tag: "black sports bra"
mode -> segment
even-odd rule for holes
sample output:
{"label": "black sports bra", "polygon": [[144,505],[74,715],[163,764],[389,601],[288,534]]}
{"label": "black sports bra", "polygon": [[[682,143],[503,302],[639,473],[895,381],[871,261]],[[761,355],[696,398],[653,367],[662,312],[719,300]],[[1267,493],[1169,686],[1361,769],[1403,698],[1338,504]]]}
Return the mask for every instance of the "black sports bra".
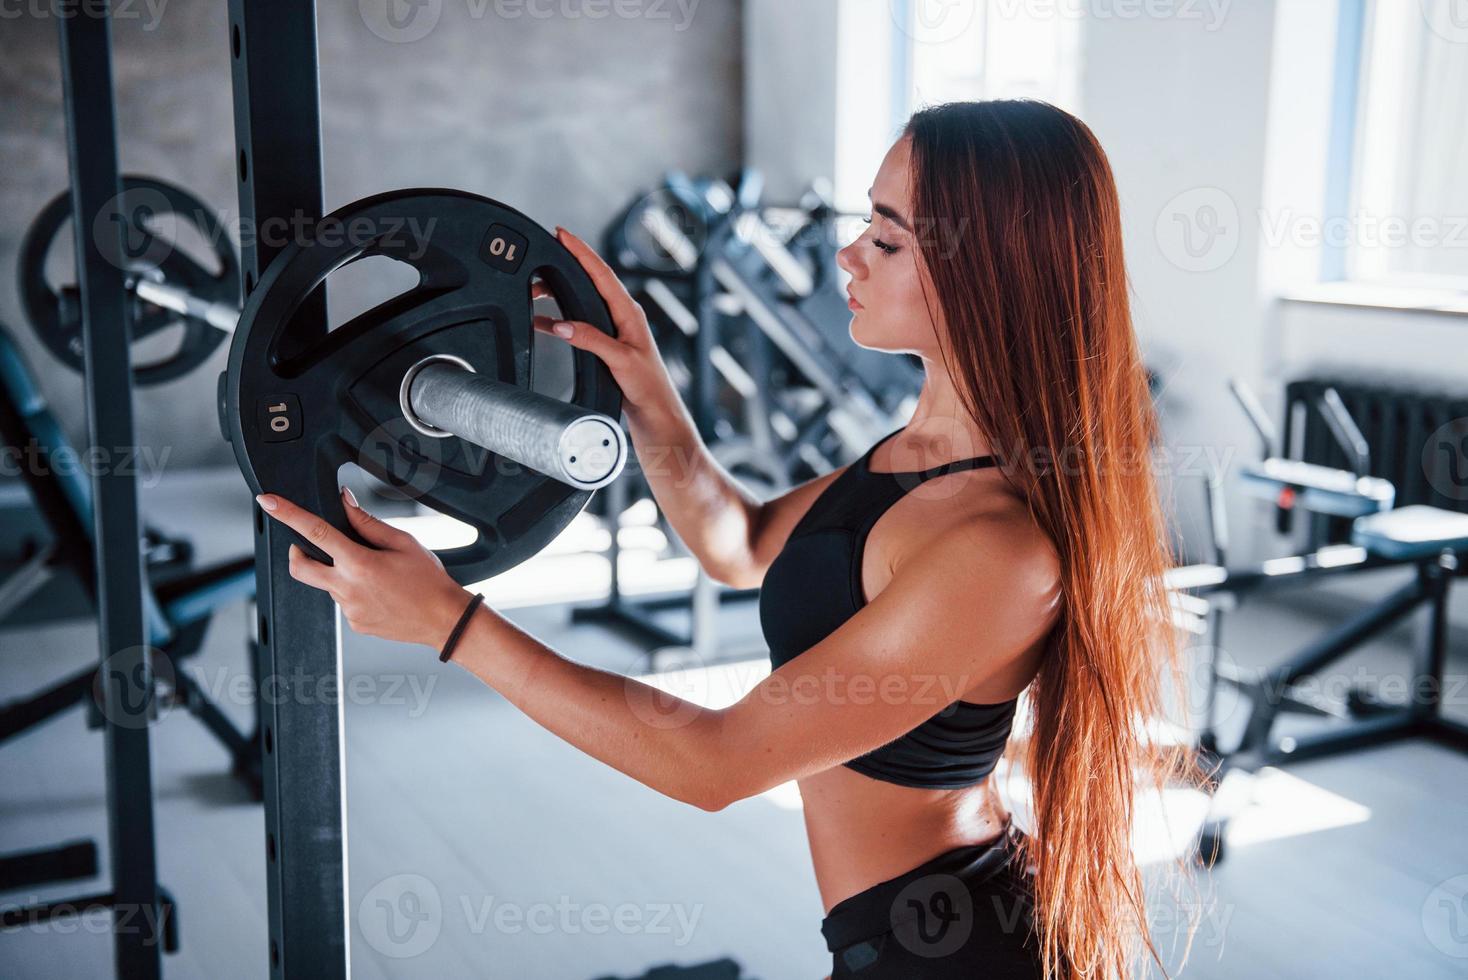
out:
{"label": "black sports bra", "polygon": [[[902,429],[881,439],[823,490],[791,532],[785,546],[767,570],[759,597],[760,620],[774,670],[824,639],[867,603],[861,576],[865,539],[881,515],[914,486],[939,475],[995,465],[994,456],[971,457],[915,473],[871,471],[869,463],[877,448]],[[1015,698],[995,705],[955,701],[903,736],[844,764],[850,768],[881,781],[922,788],[956,788],[979,783],[994,769],[1008,739],[1017,702]]]}

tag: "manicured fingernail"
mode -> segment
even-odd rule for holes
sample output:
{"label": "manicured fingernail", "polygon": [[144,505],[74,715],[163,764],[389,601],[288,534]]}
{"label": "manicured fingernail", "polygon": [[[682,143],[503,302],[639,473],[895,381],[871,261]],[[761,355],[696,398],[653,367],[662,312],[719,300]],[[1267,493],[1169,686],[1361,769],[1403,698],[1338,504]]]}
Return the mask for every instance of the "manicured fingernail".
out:
{"label": "manicured fingernail", "polygon": [[359,505],[350,487],[342,486],[342,493],[347,503],[354,508],[358,508]]}
{"label": "manicured fingernail", "polygon": [[277,506],[277,502],[274,496],[269,494],[260,494],[255,497],[256,502],[266,511],[274,511]]}
{"label": "manicured fingernail", "polygon": [[570,323],[563,321],[557,321],[553,326],[553,330],[555,334],[563,338],[569,338],[573,335],[574,329]]}

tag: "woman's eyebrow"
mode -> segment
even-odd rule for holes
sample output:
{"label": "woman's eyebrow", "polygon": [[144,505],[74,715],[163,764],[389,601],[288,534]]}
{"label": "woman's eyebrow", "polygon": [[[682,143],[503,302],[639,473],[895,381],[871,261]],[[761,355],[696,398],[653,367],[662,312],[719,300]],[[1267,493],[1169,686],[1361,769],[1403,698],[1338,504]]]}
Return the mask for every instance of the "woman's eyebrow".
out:
{"label": "woman's eyebrow", "polygon": [[887,205],[877,202],[873,202],[873,210],[878,214],[892,221],[905,231],[911,234],[911,228],[906,220],[893,208]]}

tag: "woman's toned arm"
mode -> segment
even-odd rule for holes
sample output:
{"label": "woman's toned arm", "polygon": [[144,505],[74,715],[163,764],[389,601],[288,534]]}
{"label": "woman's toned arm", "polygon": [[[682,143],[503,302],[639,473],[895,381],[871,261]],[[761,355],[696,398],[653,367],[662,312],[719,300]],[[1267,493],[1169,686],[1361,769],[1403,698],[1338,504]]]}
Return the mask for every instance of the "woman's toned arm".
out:
{"label": "woman's toned arm", "polygon": [[[1048,631],[1059,601],[1054,553],[1037,530],[995,519],[977,518],[942,536],[938,545],[898,560],[891,580],[876,597],[831,635],[768,676],[738,703],[712,710],[666,694],[645,683],[570,661],[487,608],[478,609],[451,657],[537,722],[574,746],[665,795],[711,811],[783,783],[845,762],[894,739],[935,714],[980,680],[1010,665]],[[351,505],[346,508],[354,526],[373,547],[358,545],[314,515],[276,497],[261,499],[268,512],[331,554],[335,565],[324,565],[291,548],[291,576],[332,593],[354,631],[440,647],[469,595],[444,573],[436,558],[408,534]]]}
{"label": "woman's toned arm", "polygon": [[930,718],[988,675],[1012,663],[1048,631],[1057,603],[1054,557],[1029,535],[992,522],[976,521],[948,536],[928,553],[909,558],[873,600],[827,638],[772,673],[734,705],[714,711],[665,694],[641,682],[571,663],[491,610],[480,610],[453,658],[543,726],[589,754],[662,793],[712,811],[784,783],[836,766],[889,742]]}

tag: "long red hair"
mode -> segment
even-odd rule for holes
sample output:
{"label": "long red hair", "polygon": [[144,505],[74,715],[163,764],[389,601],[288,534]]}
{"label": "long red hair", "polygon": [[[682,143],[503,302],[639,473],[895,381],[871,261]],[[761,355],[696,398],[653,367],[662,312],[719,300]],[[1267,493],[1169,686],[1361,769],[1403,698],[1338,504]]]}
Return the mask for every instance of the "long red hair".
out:
{"label": "long red hair", "polygon": [[[1055,545],[1061,564],[1063,604],[1029,697],[1031,727],[1012,742],[1009,753],[1031,783],[1034,817],[1023,857],[1037,867],[1035,921],[1046,975],[1121,980],[1138,972],[1144,954],[1163,965],[1148,927],[1142,874],[1132,851],[1131,834],[1138,786],[1201,783],[1193,750],[1149,738],[1143,726],[1163,716],[1165,684],[1170,679],[1184,691],[1179,653],[1162,577],[1173,556],[1153,462],[1158,426],[1130,314],[1118,198],[1108,160],[1092,131],[1076,117],[1042,101],[1006,100],[946,104],[920,110],[908,121],[915,228],[930,289],[929,303],[947,324],[939,345],[966,409],[1001,459],[1003,472]],[[1182,878],[1189,877],[1185,857],[1176,863]]]}

